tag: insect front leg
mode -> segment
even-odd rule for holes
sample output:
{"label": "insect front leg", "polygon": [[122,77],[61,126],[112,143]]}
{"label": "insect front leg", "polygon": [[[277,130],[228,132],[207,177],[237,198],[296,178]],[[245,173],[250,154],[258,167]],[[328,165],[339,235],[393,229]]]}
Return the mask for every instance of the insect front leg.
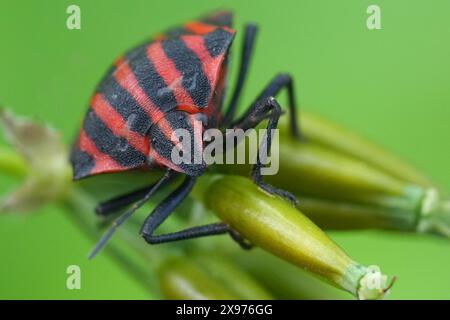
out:
{"label": "insect front leg", "polygon": [[[293,84],[293,79],[291,75],[284,73],[280,73],[271,80],[270,82],[257,98],[255,101],[260,101],[266,99],[270,97],[276,97],[283,88],[287,88],[288,98],[288,104],[290,115],[290,122],[291,132],[294,137],[298,139],[302,138],[300,129],[300,125],[298,121],[297,112],[297,106],[295,92]],[[241,119],[236,121],[238,122],[242,121],[242,119],[248,116],[248,113],[252,111],[250,109]]]}
{"label": "insect front leg", "polygon": [[282,112],[281,108],[275,98],[271,97],[264,99],[257,102],[250,108],[245,117],[240,120],[240,122],[235,125],[234,129],[241,129],[245,130],[256,127],[261,121],[268,119],[266,138],[259,147],[256,164],[252,167],[252,179],[262,189],[270,193],[279,195],[294,204],[297,204],[297,198],[289,192],[282,189],[276,188],[269,184],[263,182],[263,176],[260,170],[266,165],[261,161],[260,152],[261,148],[266,151],[267,155],[270,151],[272,142],[272,131],[277,128],[279,118]]}

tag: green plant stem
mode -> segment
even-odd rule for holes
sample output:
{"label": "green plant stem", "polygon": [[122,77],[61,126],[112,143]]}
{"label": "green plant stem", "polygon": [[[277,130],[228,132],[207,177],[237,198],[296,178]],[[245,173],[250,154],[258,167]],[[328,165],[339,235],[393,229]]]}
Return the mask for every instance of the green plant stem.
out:
{"label": "green plant stem", "polygon": [[[73,188],[66,200],[63,203],[66,215],[77,225],[79,229],[93,241],[97,241],[101,234],[95,226],[95,217],[92,213],[92,199],[81,190]],[[150,272],[149,268],[144,268],[133,262],[134,258],[127,254],[114,243],[110,243],[104,250],[106,254],[110,256],[121,268],[132,276],[146,291],[154,293],[157,289],[154,285],[151,285],[150,279],[155,276]],[[136,244],[129,241],[126,242],[136,250],[137,248]]]}
{"label": "green plant stem", "polygon": [[[95,217],[93,213],[92,199],[84,192],[75,188],[71,188],[70,192],[67,193],[67,197],[61,201],[62,206],[67,217],[92,241],[97,241],[101,234],[95,224]],[[132,261],[131,256],[112,242],[105,250],[105,254],[112,258],[115,263],[126,272],[149,293],[154,293],[156,290],[155,285],[152,285],[150,279],[156,277],[149,270],[149,268],[145,268]],[[26,176],[28,171],[26,164],[18,154],[11,150],[4,148],[0,148],[0,172],[15,178],[22,178]],[[141,242],[137,243],[140,239],[136,239],[128,236],[126,242],[137,251],[145,251]],[[146,263],[153,260],[154,256],[150,256],[147,251],[141,256],[146,256]],[[123,230],[122,234],[125,235],[128,230]]]}

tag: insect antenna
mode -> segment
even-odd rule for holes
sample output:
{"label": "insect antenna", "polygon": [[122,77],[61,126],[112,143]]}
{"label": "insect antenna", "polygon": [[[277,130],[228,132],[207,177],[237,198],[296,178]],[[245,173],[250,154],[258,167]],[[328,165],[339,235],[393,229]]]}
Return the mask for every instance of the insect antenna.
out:
{"label": "insect antenna", "polygon": [[132,206],[113,222],[111,226],[102,237],[91,252],[88,258],[93,259],[98,253],[106,244],[112,236],[118,227],[128,220],[136,210],[137,210],[148,201],[155,192],[168,180],[172,177],[175,172],[169,168],[162,178],[146,193],[144,197],[137,202]]}

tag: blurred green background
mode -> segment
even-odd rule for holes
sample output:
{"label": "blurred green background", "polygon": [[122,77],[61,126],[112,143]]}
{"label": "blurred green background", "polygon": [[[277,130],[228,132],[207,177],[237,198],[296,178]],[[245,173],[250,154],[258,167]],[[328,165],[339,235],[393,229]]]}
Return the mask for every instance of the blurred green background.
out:
{"label": "blurred green background", "polygon": [[[450,190],[450,125],[450,2],[446,0],[369,0],[213,1],[148,1],[64,0],[14,1],[2,0],[0,4],[0,103],[20,114],[31,116],[50,123],[62,131],[66,142],[72,141],[86,109],[87,102],[95,86],[114,58],[127,49],[157,32],[215,9],[225,7],[235,10],[235,28],[241,31],[245,22],[254,21],[260,25],[258,44],[243,102],[244,107],[277,72],[288,71],[294,75],[301,106],[350,127],[396,152],[424,171],[446,190]],[[102,254],[92,262],[86,259],[92,244],[57,208],[45,207],[31,216],[0,216],[0,298],[122,298],[139,299],[148,297],[144,289]],[[330,234],[355,260],[365,264],[379,264],[385,273],[399,276],[390,299],[450,298],[450,242],[428,236],[366,231]],[[77,263],[82,269],[82,290],[66,290],[66,266]],[[380,5],[382,12],[382,30],[368,30],[366,26],[367,8],[371,4]],[[66,25],[66,9],[71,3],[81,6],[81,30],[67,30]],[[242,33],[238,32],[232,57],[237,61]],[[12,186],[3,180],[0,184],[1,192],[5,192]],[[233,63],[232,74],[236,71],[237,63]]]}

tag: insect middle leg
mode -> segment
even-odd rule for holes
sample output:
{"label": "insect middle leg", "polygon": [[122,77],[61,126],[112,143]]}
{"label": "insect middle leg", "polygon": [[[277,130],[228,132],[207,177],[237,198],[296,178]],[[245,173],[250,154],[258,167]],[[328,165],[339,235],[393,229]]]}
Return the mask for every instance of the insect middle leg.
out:
{"label": "insect middle leg", "polygon": [[[105,201],[98,204],[95,209],[96,213],[100,216],[106,217],[136,202],[144,197],[156,184],[156,183],[130,192],[110,199]],[[163,181],[160,187],[164,186],[171,182],[176,176],[175,174]]]}
{"label": "insect middle leg", "polygon": [[137,201],[143,197],[153,188],[154,184],[119,196],[118,196],[98,204],[95,209],[95,212],[100,216],[106,217],[116,212]]}
{"label": "insect middle leg", "polygon": [[240,235],[226,224],[224,223],[215,223],[202,226],[193,227],[176,232],[158,235],[154,235],[154,233],[159,226],[166,220],[179,204],[185,199],[192,189],[197,178],[193,177],[187,176],[181,185],[157,206],[153,211],[146,219],[141,229],[141,234],[148,244],[157,244],[201,237],[229,233],[232,238],[240,244],[243,248],[247,249],[251,247]]}
{"label": "insect middle leg", "polygon": [[103,248],[115,232],[119,226],[126,222],[133,214],[135,212],[149,200],[166,182],[172,178],[175,173],[172,169],[168,169],[160,180],[155,184],[151,188],[148,192],[144,195],[126,211],[114,221],[112,225],[103,236],[96,245],[89,256],[89,260],[96,256],[99,251]]}

